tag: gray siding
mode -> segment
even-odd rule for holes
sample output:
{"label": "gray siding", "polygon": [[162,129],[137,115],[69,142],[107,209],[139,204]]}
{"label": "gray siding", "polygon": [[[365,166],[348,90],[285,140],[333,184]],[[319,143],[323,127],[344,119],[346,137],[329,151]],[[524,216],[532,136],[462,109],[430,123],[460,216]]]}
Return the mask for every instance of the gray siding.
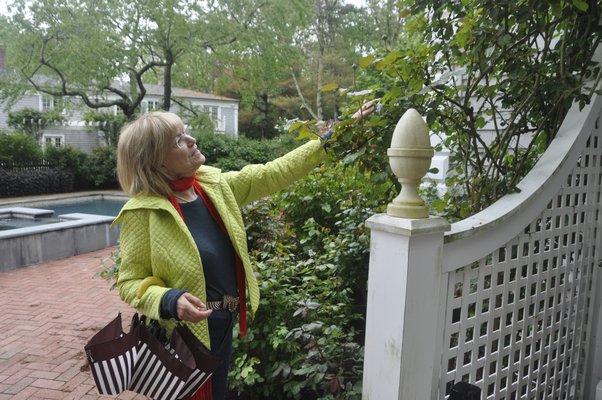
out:
{"label": "gray siding", "polygon": [[95,128],[87,127],[56,126],[46,129],[42,138],[42,144],[45,143],[45,138],[48,136],[62,136],[64,145],[66,146],[70,146],[77,148],[86,153],[91,153],[93,149],[103,144],[104,140],[101,139],[100,134]]}
{"label": "gray siding", "polygon": [[[65,125],[49,127],[45,130],[40,143],[45,144],[45,137],[61,137],[61,144],[75,147],[87,153],[91,152],[94,148],[105,144],[96,128],[86,126],[82,121],[84,113],[88,110],[80,101],[73,99],[65,103],[66,110],[64,114],[66,120]],[[209,106],[219,106],[219,115],[221,122],[221,131],[230,137],[238,138],[238,100],[210,99],[192,97],[187,99],[196,107]],[[41,109],[40,94],[25,95],[8,110],[0,103],[0,129],[8,129],[8,112],[26,108]],[[148,94],[145,99],[146,101],[153,100],[161,101],[162,96]],[[171,111],[177,113],[181,110],[174,103]]]}
{"label": "gray siding", "polygon": [[227,136],[232,137],[238,137],[237,126],[237,121],[234,119],[237,118],[237,113],[235,109],[228,107],[222,107],[221,109],[222,117],[225,121],[225,132]]}
{"label": "gray siding", "polygon": [[32,108],[38,110],[40,107],[40,98],[38,94],[34,94],[25,96],[20,99],[12,106],[10,110],[6,109],[6,105],[1,103],[0,104],[0,129],[8,129],[8,116],[9,112],[13,111],[17,111],[21,110],[25,108]]}

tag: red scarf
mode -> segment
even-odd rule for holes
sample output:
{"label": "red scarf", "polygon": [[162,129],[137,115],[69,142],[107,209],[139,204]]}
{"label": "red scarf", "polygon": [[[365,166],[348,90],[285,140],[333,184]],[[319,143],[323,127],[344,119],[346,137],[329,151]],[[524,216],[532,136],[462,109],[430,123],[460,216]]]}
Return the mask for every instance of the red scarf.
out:
{"label": "red scarf", "polygon": [[192,187],[195,181],[195,176],[194,174],[188,178],[184,178],[169,182],[169,185],[172,190],[176,192],[181,192],[187,190],[191,187]]}
{"label": "red scarf", "polygon": [[[215,207],[196,180],[194,174],[189,178],[185,178],[170,182],[170,187],[175,191],[180,192],[188,189],[193,186],[202,199],[212,217],[226,235],[229,236],[222,219],[217,211]],[[236,281],[238,294],[240,301],[240,310],[239,321],[240,335],[245,336],[247,331],[246,310],[246,289],[243,265],[239,255],[235,252],[236,262],[235,266],[236,270]],[[169,200],[176,209],[183,220],[184,218],[180,206],[176,198],[172,195]]]}

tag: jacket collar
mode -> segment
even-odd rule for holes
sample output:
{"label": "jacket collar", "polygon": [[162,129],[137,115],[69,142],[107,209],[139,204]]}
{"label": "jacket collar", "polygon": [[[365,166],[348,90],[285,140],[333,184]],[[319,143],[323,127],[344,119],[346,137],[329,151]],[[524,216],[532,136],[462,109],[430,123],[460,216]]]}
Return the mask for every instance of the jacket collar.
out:
{"label": "jacket collar", "polygon": [[[177,219],[181,219],[174,207],[167,198],[153,195],[139,195],[132,198],[124,205],[113,223],[113,225],[120,223],[122,219],[123,212],[126,211],[138,209],[149,209],[164,210],[170,213]],[[201,166],[196,173],[196,178],[202,187],[210,187],[219,183],[221,171],[220,169],[208,166]]]}

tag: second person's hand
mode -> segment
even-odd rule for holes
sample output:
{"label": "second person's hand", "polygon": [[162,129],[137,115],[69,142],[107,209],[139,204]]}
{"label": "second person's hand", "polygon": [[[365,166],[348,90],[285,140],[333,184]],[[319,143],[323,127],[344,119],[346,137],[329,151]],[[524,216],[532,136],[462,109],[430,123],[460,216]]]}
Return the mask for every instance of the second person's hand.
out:
{"label": "second person's hand", "polygon": [[362,104],[361,108],[356,111],[353,115],[353,118],[357,121],[358,121],[366,117],[374,112],[380,100],[379,98],[368,101],[363,104]]}

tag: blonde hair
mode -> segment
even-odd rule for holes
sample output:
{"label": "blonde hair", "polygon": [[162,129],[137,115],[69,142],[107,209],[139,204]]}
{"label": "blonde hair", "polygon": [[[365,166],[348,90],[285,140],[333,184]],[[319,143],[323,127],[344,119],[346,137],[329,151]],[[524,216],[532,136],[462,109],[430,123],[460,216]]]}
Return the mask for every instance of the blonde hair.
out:
{"label": "blonde hair", "polygon": [[157,111],[144,114],[126,125],[121,131],[118,143],[117,156],[117,176],[123,190],[132,197],[141,194],[164,196],[169,196],[173,193],[168,183],[169,179],[162,167],[165,157],[173,138],[183,129],[183,122],[176,114],[162,111]]}

